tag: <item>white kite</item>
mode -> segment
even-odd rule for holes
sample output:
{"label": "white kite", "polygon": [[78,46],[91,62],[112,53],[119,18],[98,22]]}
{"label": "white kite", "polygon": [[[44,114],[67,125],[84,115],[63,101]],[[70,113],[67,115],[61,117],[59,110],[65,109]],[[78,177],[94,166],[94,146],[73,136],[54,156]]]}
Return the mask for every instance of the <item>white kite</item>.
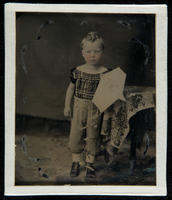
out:
{"label": "white kite", "polygon": [[120,99],[125,101],[125,99],[123,93],[126,76],[126,72],[125,74],[119,67],[107,73],[103,74],[100,80],[99,84],[95,93],[92,101],[98,108],[101,113],[105,111],[109,106],[113,104],[116,100]]}

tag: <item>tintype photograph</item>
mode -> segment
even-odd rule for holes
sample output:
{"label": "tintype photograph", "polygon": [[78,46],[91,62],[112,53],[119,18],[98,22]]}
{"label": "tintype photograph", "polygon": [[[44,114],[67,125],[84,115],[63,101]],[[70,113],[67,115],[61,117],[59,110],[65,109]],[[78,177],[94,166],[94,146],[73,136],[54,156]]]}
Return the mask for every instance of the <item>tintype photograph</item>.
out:
{"label": "tintype photograph", "polygon": [[[72,10],[65,12],[65,6],[61,12],[39,11],[16,10],[14,14],[15,28],[15,62],[11,67],[14,74],[14,99],[10,99],[14,102],[14,122],[13,126],[14,142],[14,165],[13,170],[14,176],[13,183],[16,188],[22,186],[90,186],[134,186],[145,186],[156,187],[158,174],[158,152],[166,148],[160,149],[156,142],[161,143],[161,132],[157,134],[157,127],[161,126],[157,113],[158,108],[157,101],[158,90],[157,65],[157,36],[156,13],[152,12],[112,12],[76,12]],[[166,68],[162,66],[162,73]],[[164,128],[164,138],[166,133]]]}

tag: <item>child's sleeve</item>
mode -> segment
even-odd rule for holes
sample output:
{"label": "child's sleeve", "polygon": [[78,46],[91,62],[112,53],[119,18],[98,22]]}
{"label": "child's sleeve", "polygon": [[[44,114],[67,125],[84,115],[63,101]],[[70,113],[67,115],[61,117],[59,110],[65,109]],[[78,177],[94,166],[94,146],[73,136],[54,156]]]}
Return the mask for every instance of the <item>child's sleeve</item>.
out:
{"label": "child's sleeve", "polygon": [[70,79],[73,84],[77,83],[76,82],[75,68],[72,68],[70,72]]}

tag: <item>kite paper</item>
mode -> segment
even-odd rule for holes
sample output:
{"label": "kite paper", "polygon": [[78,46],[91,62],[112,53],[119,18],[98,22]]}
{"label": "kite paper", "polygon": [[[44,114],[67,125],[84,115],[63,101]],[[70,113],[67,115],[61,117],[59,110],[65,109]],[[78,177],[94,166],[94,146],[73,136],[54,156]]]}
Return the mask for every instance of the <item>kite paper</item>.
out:
{"label": "kite paper", "polygon": [[119,67],[105,74],[103,74],[101,78],[98,86],[93,98],[93,102],[98,108],[100,112],[103,112],[111,105],[117,100],[120,99],[125,101],[125,99],[123,95],[124,86],[126,77],[126,73],[124,73]]}

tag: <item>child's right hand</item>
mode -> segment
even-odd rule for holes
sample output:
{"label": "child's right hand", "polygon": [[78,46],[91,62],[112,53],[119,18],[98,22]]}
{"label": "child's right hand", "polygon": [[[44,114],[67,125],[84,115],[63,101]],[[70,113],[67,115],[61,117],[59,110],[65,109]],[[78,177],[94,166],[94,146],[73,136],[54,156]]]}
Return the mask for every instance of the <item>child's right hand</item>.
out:
{"label": "child's right hand", "polygon": [[66,117],[70,117],[71,119],[72,115],[72,112],[70,107],[65,107],[64,110],[64,116]]}

